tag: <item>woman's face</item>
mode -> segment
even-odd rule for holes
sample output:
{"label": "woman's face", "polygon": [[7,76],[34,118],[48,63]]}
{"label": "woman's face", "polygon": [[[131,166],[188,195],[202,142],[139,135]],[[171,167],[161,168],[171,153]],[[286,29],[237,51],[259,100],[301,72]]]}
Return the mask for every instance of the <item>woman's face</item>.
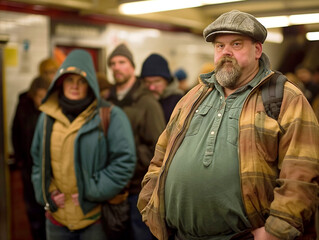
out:
{"label": "woman's face", "polygon": [[68,74],[63,81],[63,92],[66,98],[70,99],[71,100],[80,100],[84,99],[87,95],[88,91],[88,87],[89,87],[87,82],[86,79],[81,76],[77,74]]}

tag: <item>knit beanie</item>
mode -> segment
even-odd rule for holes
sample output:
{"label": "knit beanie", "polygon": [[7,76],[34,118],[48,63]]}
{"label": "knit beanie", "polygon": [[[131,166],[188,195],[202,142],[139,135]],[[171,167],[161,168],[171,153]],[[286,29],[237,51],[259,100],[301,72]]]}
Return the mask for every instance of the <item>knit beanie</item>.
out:
{"label": "knit beanie", "polygon": [[186,80],[187,76],[187,74],[184,69],[180,68],[181,69],[176,70],[174,74],[178,81]]}
{"label": "knit beanie", "polygon": [[122,43],[123,44],[118,45],[109,56],[108,59],[108,66],[110,66],[111,59],[115,56],[123,56],[127,58],[131,63],[134,68],[135,68],[135,66],[132,53],[131,52],[126,45]]}
{"label": "knit beanie", "polygon": [[173,78],[171,74],[168,66],[168,62],[162,56],[158,54],[151,54],[144,62],[142,67],[141,76],[142,78],[150,76],[160,76],[167,80],[168,82],[169,83],[173,81]]}

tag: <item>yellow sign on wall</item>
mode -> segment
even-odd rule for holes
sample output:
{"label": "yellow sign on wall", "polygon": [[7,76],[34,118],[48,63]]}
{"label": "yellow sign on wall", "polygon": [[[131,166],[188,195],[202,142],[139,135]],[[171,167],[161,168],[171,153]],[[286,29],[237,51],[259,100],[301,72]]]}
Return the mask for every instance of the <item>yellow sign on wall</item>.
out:
{"label": "yellow sign on wall", "polygon": [[5,67],[17,67],[18,65],[18,49],[14,47],[5,47],[4,52],[4,59]]}

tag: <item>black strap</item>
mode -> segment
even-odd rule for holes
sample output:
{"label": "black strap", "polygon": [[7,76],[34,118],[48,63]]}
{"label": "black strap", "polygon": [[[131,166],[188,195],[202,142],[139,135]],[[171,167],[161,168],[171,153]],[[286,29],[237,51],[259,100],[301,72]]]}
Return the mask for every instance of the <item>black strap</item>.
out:
{"label": "black strap", "polygon": [[283,74],[277,71],[275,71],[275,72],[272,76],[262,87],[262,98],[265,109],[266,112],[268,116],[276,120],[278,120],[278,118],[283,98],[284,89],[284,85],[287,79]]}

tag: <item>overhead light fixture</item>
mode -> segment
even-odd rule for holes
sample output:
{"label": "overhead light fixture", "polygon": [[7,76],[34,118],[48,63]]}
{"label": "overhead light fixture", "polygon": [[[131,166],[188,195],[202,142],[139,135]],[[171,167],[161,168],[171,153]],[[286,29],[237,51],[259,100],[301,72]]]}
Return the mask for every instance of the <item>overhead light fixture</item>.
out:
{"label": "overhead light fixture", "polygon": [[319,32],[309,32],[306,34],[306,38],[310,41],[318,41],[319,39]]}
{"label": "overhead light fixture", "polygon": [[291,24],[291,25],[306,24],[319,23],[319,13],[316,13],[312,14],[305,14],[293,15],[289,16],[289,20]]}
{"label": "overhead light fixture", "polygon": [[280,29],[271,29],[273,30],[268,30],[268,32],[267,37],[265,41],[267,42],[278,43],[282,43],[284,39],[283,35]]}
{"label": "overhead light fixture", "polygon": [[286,27],[290,25],[288,16],[272,16],[274,17],[269,17],[257,18],[257,20],[267,28],[268,28]]}
{"label": "overhead light fixture", "polygon": [[286,16],[277,16],[267,17],[257,18],[266,28],[270,28],[285,27],[289,26],[294,25],[308,24],[319,23],[319,13],[315,13],[311,14],[302,14]]}
{"label": "overhead light fixture", "polygon": [[129,15],[133,15],[150,13],[157,12],[175,10],[179,9],[192,8],[198,7],[206,5],[218,4],[232,2],[245,1],[243,0],[149,0],[145,1],[140,1],[128,3],[121,4],[119,7],[119,11],[124,14]]}

